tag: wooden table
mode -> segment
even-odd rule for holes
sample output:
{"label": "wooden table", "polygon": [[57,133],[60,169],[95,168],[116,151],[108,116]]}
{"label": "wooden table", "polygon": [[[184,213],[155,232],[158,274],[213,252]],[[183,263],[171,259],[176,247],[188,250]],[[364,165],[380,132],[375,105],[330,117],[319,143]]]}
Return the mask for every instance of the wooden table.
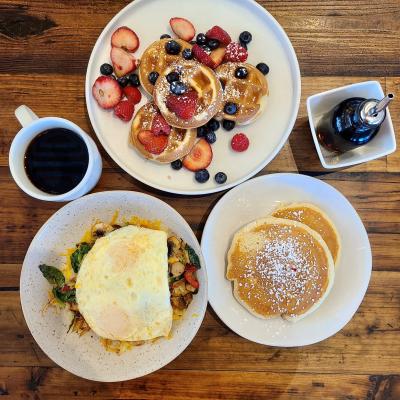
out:
{"label": "wooden table", "polygon": [[[346,84],[373,79],[380,81],[385,92],[394,92],[398,97],[391,107],[394,125],[400,133],[400,0],[274,1],[260,1],[283,26],[295,47],[302,71],[302,99],[298,119],[288,142],[276,158],[260,174],[279,172],[297,172],[318,177],[340,190],[358,211],[368,231],[373,251],[373,271],[369,289],[360,308],[350,323],[336,335],[316,345],[290,349],[262,346],[238,337],[223,324],[210,307],[201,328],[193,342],[183,354],[161,370],[143,378],[121,383],[105,384],[87,381],[74,376],[55,365],[35,343],[24,321],[19,300],[19,275],[25,252],[37,229],[62,205],[36,201],[19,190],[11,178],[8,167],[8,152],[11,140],[20,128],[12,113],[19,104],[28,104],[41,116],[56,115],[70,119],[95,136],[88,119],[84,97],[84,83],[86,67],[92,47],[105,25],[128,1],[0,0],[0,221],[0,395],[13,399],[115,399],[212,399],[216,398],[237,399],[400,399],[400,152],[365,164],[333,172],[323,171],[313,146],[306,116],[305,99],[311,94]],[[103,151],[104,171],[95,191],[122,189],[147,192],[167,202],[185,217],[199,238],[210,210],[222,194],[192,197],[175,196],[153,190],[124,173]]]}

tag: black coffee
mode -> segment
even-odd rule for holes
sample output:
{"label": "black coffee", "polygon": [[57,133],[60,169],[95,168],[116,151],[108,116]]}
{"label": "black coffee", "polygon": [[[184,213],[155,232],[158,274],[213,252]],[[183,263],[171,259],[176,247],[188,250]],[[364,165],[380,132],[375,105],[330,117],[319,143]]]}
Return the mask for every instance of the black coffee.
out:
{"label": "black coffee", "polygon": [[24,164],[27,175],[31,181],[36,187],[45,192],[51,194],[63,194],[75,188],[80,182],[86,173],[88,166],[89,156],[87,147],[83,139],[77,134],[70,130],[61,128],[54,128],[43,132],[37,135],[31,142],[26,150]]}

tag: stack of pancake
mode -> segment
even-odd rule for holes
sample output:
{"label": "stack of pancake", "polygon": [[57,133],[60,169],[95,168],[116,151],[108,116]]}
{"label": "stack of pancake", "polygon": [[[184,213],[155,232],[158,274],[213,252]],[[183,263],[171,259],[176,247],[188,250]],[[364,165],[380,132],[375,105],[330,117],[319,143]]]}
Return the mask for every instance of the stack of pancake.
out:
{"label": "stack of pancake", "polygon": [[234,297],[253,315],[265,319],[280,316],[286,320],[296,321],[316,310],[326,298],[333,284],[335,270],[340,254],[340,239],[334,224],[324,212],[314,205],[305,203],[296,203],[276,209],[270,216],[252,222],[236,232],[228,252],[227,279],[233,281]]}

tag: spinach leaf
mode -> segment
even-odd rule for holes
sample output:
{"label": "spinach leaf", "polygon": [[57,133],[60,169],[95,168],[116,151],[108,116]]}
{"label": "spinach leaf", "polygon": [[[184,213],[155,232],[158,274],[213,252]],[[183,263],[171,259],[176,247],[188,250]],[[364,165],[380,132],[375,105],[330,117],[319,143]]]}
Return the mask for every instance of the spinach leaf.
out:
{"label": "spinach leaf", "polygon": [[90,250],[92,246],[86,242],[82,242],[77,245],[77,249],[70,255],[71,265],[75,273],[78,273],[79,270],[84,257]]}
{"label": "spinach leaf", "polygon": [[65,290],[59,287],[54,287],[52,291],[55,298],[64,303],[68,302],[71,303],[76,303],[76,288]]}
{"label": "spinach leaf", "polygon": [[39,267],[39,268],[43,275],[47,280],[50,284],[54,284],[60,287],[62,287],[65,283],[65,278],[62,272],[58,269],[52,266],[47,265],[42,263]]}
{"label": "spinach leaf", "polygon": [[196,267],[198,269],[202,268],[201,267],[200,261],[198,256],[192,247],[187,244],[186,245],[185,249],[187,252],[189,257],[190,263]]}

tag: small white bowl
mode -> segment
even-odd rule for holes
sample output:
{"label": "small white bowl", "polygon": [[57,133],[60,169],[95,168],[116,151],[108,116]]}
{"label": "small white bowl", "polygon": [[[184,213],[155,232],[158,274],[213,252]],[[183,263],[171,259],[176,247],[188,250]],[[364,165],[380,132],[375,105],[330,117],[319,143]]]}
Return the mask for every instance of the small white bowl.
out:
{"label": "small white bowl", "polygon": [[388,109],[385,120],[381,126],[377,135],[368,143],[353,150],[342,153],[331,152],[320,145],[316,133],[316,128],[321,117],[342,101],[351,97],[358,97],[382,99],[385,95],[379,82],[375,81],[367,81],[365,82],[357,83],[316,94],[307,98],[307,109],[310,126],[314,142],[320,161],[324,168],[328,169],[345,167],[365,162],[388,155],[396,150],[396,143],[394,130]]}

